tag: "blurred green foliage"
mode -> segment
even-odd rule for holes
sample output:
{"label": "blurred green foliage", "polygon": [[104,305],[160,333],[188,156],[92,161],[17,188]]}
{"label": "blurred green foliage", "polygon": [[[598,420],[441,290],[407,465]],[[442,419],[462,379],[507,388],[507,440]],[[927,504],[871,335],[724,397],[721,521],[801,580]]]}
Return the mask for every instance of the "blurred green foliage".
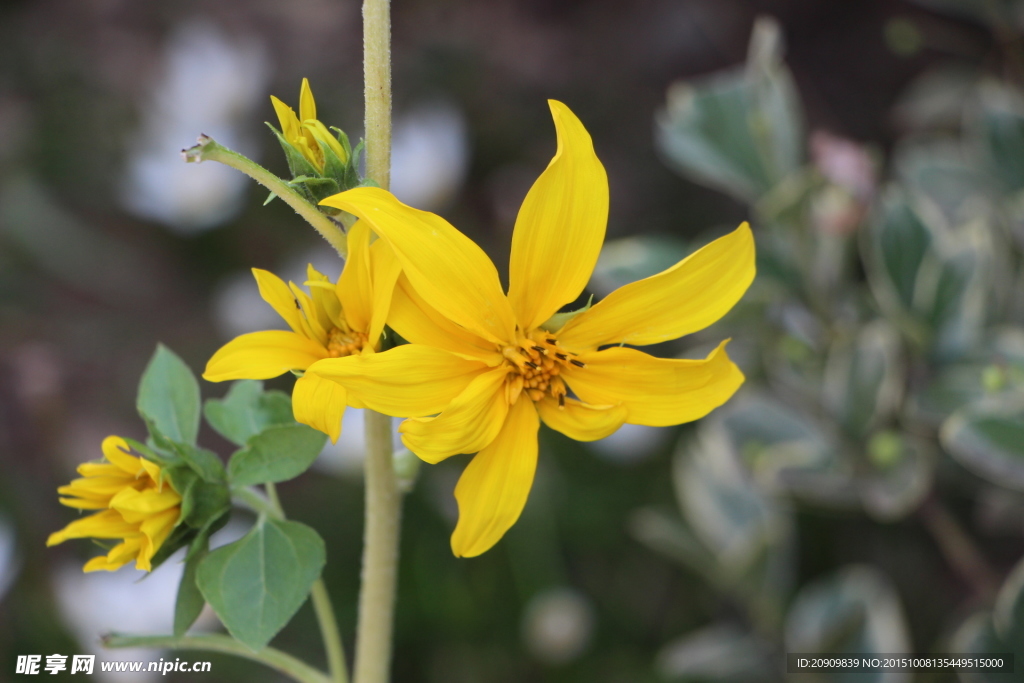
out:
{"label": "blurred green foliage", "polygon": [[[883,170],[877,154],[829,134],[807,132],[775,20],[761,19],[755,24],[746,67],[673,86],[657,122],[658,142],[668,164],[689,179],[713,187],[748,205],[756,230],[760,271],[745,308],[725,321],[741,345],[749,382],[738,397],[698,425],[697,434],[680,442],[674,466],[679,513],[643,508],[633,518],[634,537],[692,570],[740,611],[665,645],[658,668],[668,680],[783,680],[778,662],[782,652],[835,653],[935,652],[1012,653],[1024,663],[1023,560],[999,588],[998,576],[951,508],[1004,489],[1012,496],[1024,492],[1024,114],[1024,93],[1011,83],[980,75],[970,84],[953,127],[920,126],[905,132]],[[879,567],[853,563],[808,583],[797,582],[797,514],[812,509],[856,510],[884,524],[917,519],[932,533],[947,562],[971,588],[971,595],[931,643],[912,638],[909,626],[919,605],[899,595],[892,580]],[[821,674],[821,681],[908,681],[912,674]],[[964,674],[963,681],[1020,680],[1011,674]],[[912,99],[903,106],[928,111]]]}

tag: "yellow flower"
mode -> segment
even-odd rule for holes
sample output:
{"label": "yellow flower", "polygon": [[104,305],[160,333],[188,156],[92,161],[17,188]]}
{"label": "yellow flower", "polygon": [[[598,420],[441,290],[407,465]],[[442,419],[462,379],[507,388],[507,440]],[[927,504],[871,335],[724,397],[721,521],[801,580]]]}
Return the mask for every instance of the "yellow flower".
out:
{"label": "yellow flower", "polygon": [[83,510],[101,510],[95,514],[75,521],[48,537],[47,546],[52,546],[74,538],[121,539],[106,555],[94,558],[85,564],[84,571],[115,570],[135,559],[135,568],[150,571],[152,559],[179,521],[181,497],[164,478],[161,468],[153,462],[130,455],[127,443],[121,437],[109,436],[101,443],[105,461],[84,463],[76,470],[83,476],[58,489],[61,504]]}
{"label": "yellow flower", "polygon": [[[372,352],[378,348],[399,268],[387,244],[380,240],[370,246],[370,227],[357,224],[348,233],[348,260],[336,285],[310,265],[308,269],[308,295],[292,282],[287,284],[266,270],[252,269],[261,295],[292,329],[255,332],[239,336],[222,347],[208,361],[203,378],[213,382],[242,379],[268,379],[290,371],[303,371],[318,360]],[[346,403],[360,408],[360,403],[347,400],[345,389],[336,383],[325,381],[315,375],[306,374],[296,381],[293,391],[293,408],[295,419],[328,434],[334,442],[340,435],[342,417]]]}
{"label": "yellow flower", "polygon": [[745,379],[720,345],[703,360],[661,359],[622,345],[652,345],[697,331],[717,321],[740,299],[755,275],[753,236],[746,223],[663,272],[625,286],[560,326],[551,317],[581,294],[589,279],[603,243],[608,211],[608,180],[585,128],[565,104],[550,102],[559,141],[556,155],[529,192],[518,214],[512,242],[508,296],[503,293],[495,267],[478,246],[440,217],[405,206],[380,188],[359,188],[327,198],[323,203],[356,214],[392,247],[402,270],[387,323],[411,343],[377,355],[320,361],[307,370],[340,383],[369,409],[408,418],[400,427],[405,445],[430,464],[459,453],[476,453],[454,489],[461,515],[451,540],[456,556],[475,556],[492,547],[518,518],[532,486],[537,456],[537,431],[541,420],[554,429],[581,441],[604,438],[626,422],[661,427],[696,420],[727,401]]}
{"label": "yellow flower", "polygon": [[285,140],[292,145],[315,167],[318,172],[323,173],[325,164],[324,153],[321,144],[329,147],[343,164],[347,161],[347,154],[340,143],[316,117],[316,106],[307,78],[303,78],[300,92],[299,116],[296,117],[294,110],[275,97],[271,96],[272,103],[277,114]]}

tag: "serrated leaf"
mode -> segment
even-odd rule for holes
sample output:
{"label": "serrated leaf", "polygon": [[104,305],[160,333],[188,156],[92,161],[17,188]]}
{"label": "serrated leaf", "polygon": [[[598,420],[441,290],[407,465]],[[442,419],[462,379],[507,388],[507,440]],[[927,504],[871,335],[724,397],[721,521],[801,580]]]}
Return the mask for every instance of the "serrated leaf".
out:
{"label": "serrated leaf", "polygon": [[286,394],[277,391],[263,392],[262,382],[251,380],[243,380],[234,383],[223,399],[208,399],[204,405],[204,414],[208,423],[223,437],[239,446],[244,446],[248,439],[274,424],[294,424],[290,399]]}
{"label": "serrated leaf", "polygon": [[198,564],[197,583],[202,594],[232,635],[252,651],[260,651],[283,628],[306,600],[314,581],[318,578],[326,560],[324,542],[312,528],[296,522],[263,519],[242,539],[213,551]]}
{"label": "serrated leaf", "polygon": [[185,562],[185,566],[178,589],[175,606],[173,632],[176,637],[181,637],[188,630],[198,617],[206,603],[196,583],[196,574],[198,565],[206,555],[206,550],[197,553]]}
{"label": "serrated leaf", "polygon": [[940,433],[942,444],[960,463],[980,476],[1002,486],[1024,490],[1024,395],[1010,394],[990,397],[967,406],[955,412],[943,425]]}
{"label": "serrated leaf", "polygon": [[232,485],[239,486],[284,481],[298,476],[309,468],[322,450],[326,441],[326,435],[305,425],[293,424],[269,427],[250,439],[245,447],[234,454],[229,462],[228,473]]}
{"label": "serrated leaf", "polygon": [[195,444],[198,433],[200,413],[200,391],[198,382],[188,366],[175,354],[163,345],[158,345],[157,349],[146,368],[141,379],[137,399],[137,409],[145,421],[153,425],[162,434],[172,441],[187,444]]}

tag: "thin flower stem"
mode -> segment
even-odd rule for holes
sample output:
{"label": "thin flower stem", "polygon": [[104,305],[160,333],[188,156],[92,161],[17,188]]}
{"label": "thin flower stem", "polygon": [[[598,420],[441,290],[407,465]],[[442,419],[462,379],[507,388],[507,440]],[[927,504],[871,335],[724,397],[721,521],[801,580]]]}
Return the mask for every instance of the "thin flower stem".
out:
{"label": "thin flower stem", "polygon": [[355,683],[385,683],[389,680],[392,644],[393,614],[395,604],[401,505],[401,495],[398,488],[393,464],[391,419],[387,416],[368,410],[365,416],[367,452],[365,467],[366,475],[364,548],[354,677]]}
{"label": "thin flower stem", "polygon": [[290,206],[312,226],[337,252],[344,259],[347,253],[347,238],[339,223],[331,219],[280,178],[244,156],[221,145],[207,135],[201,135],[198,140],[198,144],[182,152],[185,162],[216,161],[243,172],[261,184]]}
{"label": "thin flower stem", "polygon": [[104,646],[110,648],[127,648],[136,647],[217,652],[249,659],[263,664],[280,672],[301,683],[332,683],[330,679],[323,673],[289,654],[268,646],[257,652],[253,652],[229,636],[218,634],[208,634],[177,637],[171,636],[136,636],[125,634],[112,633],[105,636],[102,640]]}
{"label": "thin flower stem", "polygon": [[311,590],[311,599],[321,632],[328,659],[331,683],[348,683],[347,665],[341,636],[329,594],[322,578],[318,578],[314,583]]}
{"label": "thin flower stem", "polygon": [[[312,586],[310,597],[318,622],[327,656],[330,673],[329,683],[348,683],[347,665],[340,631],[327,588],[322,578],[318,578]],[[268,495],[264,496],[252,487],[239,487],[233,490],[236,500],[258,513],[265,514],[273,519],[284,520],[285,515],[273,483],[267,483],[265,487]]]}

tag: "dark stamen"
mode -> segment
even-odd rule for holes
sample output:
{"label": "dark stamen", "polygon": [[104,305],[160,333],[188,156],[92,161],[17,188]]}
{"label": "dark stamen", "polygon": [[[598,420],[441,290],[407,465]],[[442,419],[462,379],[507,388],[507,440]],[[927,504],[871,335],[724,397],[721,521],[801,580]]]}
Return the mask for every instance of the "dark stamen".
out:
{"label": "dark stamen", "polygon": [[530,361],[525,361],[525,364],[535,370],[539,368],[540,367],[536,364]]}
{"label": "dark stamen", "polygon": [[585,363],[575,359],[571,359],[570,362],[571,363],[576,366],[582,368],[586,367]]}
{"label": "dark stamen", "polygon": [[557,344],[557,340],[553,338],[546,338],[546,340],[545,340],[548,344],[555,345]]}
{"label": "dark stamen", "polygon": [[560,407],[564,407],[565,403],[565,395],[563,394],[559,394],[558,399],[559,405]]}
{"label": "dark stamen", "polygon": [[301,306],[298,300],[297,299],[293,299],[296,307],[297,309],[301,310]]}
{"label": "dark stamen", "polygon": [[538,346],[535,345],[531,347],[532,349],[541,353],[546,354],[548,349]]}
{"label": "dark stamen", "polygon": [[564,361],[568,358],[565,354],[556,352],[556,357],[561,360]]}

